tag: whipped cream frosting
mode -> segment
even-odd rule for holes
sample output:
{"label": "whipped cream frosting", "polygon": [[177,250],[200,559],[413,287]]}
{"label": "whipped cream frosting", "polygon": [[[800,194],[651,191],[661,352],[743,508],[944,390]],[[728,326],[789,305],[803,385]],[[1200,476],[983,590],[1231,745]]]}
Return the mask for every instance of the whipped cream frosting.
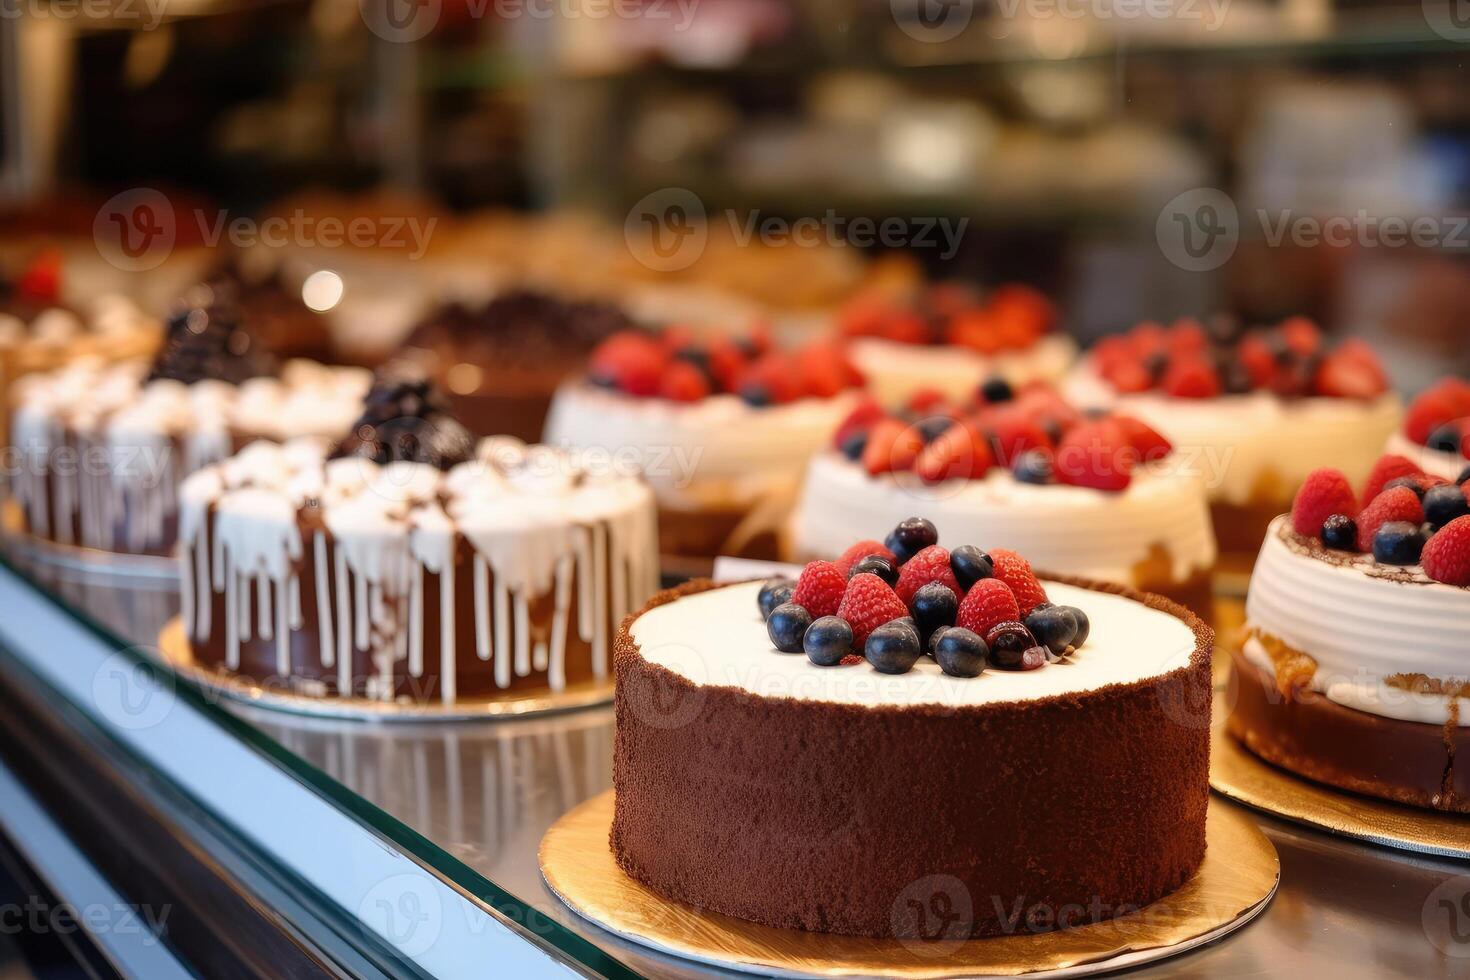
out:
{"label": "whipped cream frosting", "polygon": [[861,466],[830,450],[813,459],[790,527],[793,552],[804,557],[833,559],[857,539],[882,539],[900,520],[921,513],[935,523],[942,541],[1012,549],[1026,556],[1036,568],[1134,586],[1137,568],[1160,547],[1169,555],[1176,583],[1213,567],[1217,551],[1202,479],[1195,474],[1175,471],[1171,459],[1139,468],[1127,490],[1116,494],[1083,487],[1023,484],[1002,468],[995,468],[982,479],[927,484],[910,474],[869,475]]}
{"label": "whipped cream frosting", "polygon": [[1390,438],[1384,452],[1403,456],[1411,460],[1426,473],[1453,481],[1470,465],[1470,460],[1458,454],[1439,451],[1413,442],[1401,431],[1397,431]]}
{"label": "whipped cream frosting", "polygon": [[[256,378],[238,386],[208,379],[189,386],[173,380],[145,381],[149,366],[144,360],[109,364],[88,357],[54,372],[29,376],[19,381],[17,402],[11,423],[12,444],[22,456],[11,486],[25,511],[29,532],[68,544],[113,550],[118,526],[126,523],[125,551],[165,546],[167,520],[175,514],[177,482],[199,467],[228,456],[238,441],[254,437],[280,439],[298,435],[337,436],[349,429],[358,416],[372,375],[361,369],[328,367],[300,359],[286,363],[279,378]],[[80,444],[100,450],[103,464],[61,468],[57,450]],[[73,517],[80,528],[80,540],[73,541]]]}
{"label": "whipped cream frosting", "polygon": [[1211,499],[1235,505],[1249,504],[1273,478],[1279,494],[1289,495],[1315,469],[1331,466],[1342,470],[1355,485],[1366,479],[1382,445],[1399,426],[1404,409],[1399,396],[1391,392],[1371,401],[1318,397],[1283,399],[1265,391],[1206,399],[1175,398],[1156,392],[1118,394],[1088,366],[1083,365],[1067,379],[1063,391],[1077,405],[1106,407],[1138,418],[1159,430],[1205,479]]}
{"label": "whipped cream frosting", "polygon": [[[380,673],[375,689],[384,699],[391,694],[395,662],[407,660],[411,676],[421,676],[426,654],[439,657],[444,701],[455,700],[455,661],[461,647],[494,664],[500,687],[534,669],[546,672],[553,691],[565,687],[565,654],[573,578],[577,579],[581,636],[592,645],[596,678],[607,676],[611,624],[638,607],[658,586],[656,522],[652,493],[640,480],[590,471],[567,454],[501,437],[480,442],[475,460],[444,472],[423,463],[397,462],[382,466],[361,458],[326,459],[326,442],[305,437],[280,445],[262,441],[192,475],[183,483],[179,538],[184,617],[188,635],[199,642],[211,634],[211,591],[226,593],[226,666],[237,668],[241,638],[276,639],[279,674],[290,673],[289,636],[304,625],[301,602],[316,602],[320,664],[341,671],[340,689],[351,690],[351,651],[370,648]],[[424,573],[441,575],[440,650],[424,650]],[[550,637],[533,643],[528,625],[532,602],[553,595],[556,609]],[[474,591],[476,633],[455,640],[456,589]],[[454,557],[459,537],[470,543],[474,556],[467,581],[456,582]],[[301,596],[297,567],[303,560],[317,563],[317,596]],[[319,509],[325,529],[305,532],[298,512],[310,502]],[[253,618],[249,609],[251,580],[270,583]],[[329,575],[327,534],[335,546],[336,575]],[[513,650],[509,639],[511,616],[517,624]]]}
{"label": "whipped cream frosting", "polygon": [[0,351],[15,349],[29,343],[45,348],[64,348],[88,336],[99,340],[120,339],[139,332],[157,333],[159,323],[145,314],[128,298],[119,294],[110,293],[97,296],[81,314],[60,306],[44,309],[27,322],[12,314],[0,314]]}
{"label": "whipped cream frosting", "polygon": [[946,676],[932,660],[922,656],[913,669],[903,675],[884,675],[863,664],[844,667],[818,667],[802,654],[784,654],[773,648],[756,604],[760,581],[723,587],[683,597],[643,613],[630,628],[643,658],[702,686],[734,687],[762,697],[779,697],[881,708],[926,705],[969,707],[1085,693],[1111,685],[1136,683],[1187,667],[1196,648],[1196,635],[1183,620],[1128,598],[1053,582],[1043,582],[1051,600],[1083,609],[1091,621],[1091,634],[1083,648],[1062,662],[1028,672],[987,670],[975,679]]}
{"label": "whipped cream frosting", "polygon": [[1050,332],[1030,347],[987,355],[962,346],[910,344],[876,338],[855,338],[849,341],[849,355],[852,362],[867,378],[870,391],[884,404],[898,404],[919,389],[935,389],[952,399],[962,399],[971,395],[980,383],[994,376],[1001,376],[1017,384],[1037,380],[1058,381],[1065,375],[1076,357],[1077,346],[1070,336]]}
{"label": "whipped cream frosting", "polygon": [[[1441,695],[1411,692],[1387,682],[1394,676],[1422,674],[1434,680],[1470,682],[1470,590],[1432,582],[1416,567],[1377,566],[1368,556],[1320,555],[1296,537],[1284,515],[1272,524],[1254,568],[1247,600],[1247,627],[1278,639],[1317,662],[1310,688],[1342,706],[1394,719],[1443,725],[1450,717],[1453,698]],[[1253,637],[1243,649],[1248,659],[1271,672],[1275,670],[1265,647]],[[1470,726],[1470,698],[1458,698],[1458,725]]]}

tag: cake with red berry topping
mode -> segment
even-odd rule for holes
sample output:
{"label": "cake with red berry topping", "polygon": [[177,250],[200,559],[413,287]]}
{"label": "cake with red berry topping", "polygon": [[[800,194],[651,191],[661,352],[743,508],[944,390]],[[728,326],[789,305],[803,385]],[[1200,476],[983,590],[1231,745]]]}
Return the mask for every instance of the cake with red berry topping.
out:
{"label": "cake with red berry topping", "polygon": [[659,499],[661,541],[664,554],[690,556],[736,555],[775,557],[778,535],[794,500],[804,466],[855,402],[863,380],[837,344],[821,340],[794,351],[776,350],[761,330],[739,340],[723,337],[703,343],[684,330],[672,329],[659,334],[626,331],[606,340],[592,355],[587,378],[563,386],[554,400],[546,431],[547,443],[595,452],[644,474]]}
{"label": "cake with red berry topping", "polygon": [[1390,438],[1386,451],[1411,459],[1422,470],[1447,480],[1463,480],[1470,463],[1470,383],[1460,378],[1449,377],[1437,382],[1414,399],[1407,410],[1404,426]]}
{"label": "cake with red berry topping", "polygon": [[1273,521],[1255,566],[1247,599],[1248,640],[1233,656],[1231,712],[1227,729],[1250,750],[1270,762],[1316,781],[1409,805],[1470,814],[1470,663],[1465,652],[1470,632],[1470,502],[1467,487],[1424,472],[1403,456],[1386,456],[1359,491],[1341,470],[1323,468],[1308,475],[1288,514]]}
{"label": "cake with red berry topping", "polygon": [[177,533],[179,482],[190,472],[227,456],[253,439],[335,434],[357,417],[370,377],[366,371],[295,360],[282,365],[260,348],[228,290],[204,285],[192,291],[169,321],[165,342],[153,361],[127,361],[109,365],[90,358],[54,372],[32,375],[20,382],[10,429],[10,445],[17,461],[8,483],[24,533],[56,543],[124,554],[161,556],[171,554]]}
{"label": "cake with red berry topping", "polygon": [[661,594],[621,628],[616,651],[617,705],[612,850],[622,870],[666,898],[775,927],[877,937],[917,935],[913,895],[945,891],[956,919],[948,938],[1008,933],[1022,913],[1060,927],[1106,919],[1158,899],[1190,879],[1204,857],[1212,632],[1199,619],[1166,599],[1079,580],[1042,580],[1016,552],[967,544],[944,547],[932,522],[905,519],[881,543],[858,543],[839,562],[813,561],[795,579],[720,586],[701,581]]}
{"label": "cake with red berry topping", "polygon": [[1207,325],[1184,319],[1168,327],[1148,322],[1097,344],[1068,383],[1068,393],[1080,404],[1111,405],[1156,427],[1178,447],[1194,456],[1209,485],[1217,537],[1223,555],[1234,564],[1246,564],[1255,556],[1270,520],[1289,505],[1292,491],[1313,468],[1338,465],[1354,480],[1364,479],[1378,451],[1402,418],[1402,403],[1391,390],[1376,353],[1364,342],[1352,340],[1330,347],[1314,322],[1298,316],[1273,327],[1242,330],[1236,321],[1221,316]]}
{"label": "cake with red berry topping", "polygon": [[1073,339],[1055,329],[1056,312],[1049,300],[1033,289],[1019,285],[1001,286],[987,292],[957,284],[940,284],[918,292],[906,290],[898,294],[880,290],[866,292],[849,301],[839,313],[837,330],[847,339],[854,364],[867,376],[872,392],[885,404],[899,404],[920,389],[936,389],[953,398],[964,398],[982,381],[995,375],[1016,383],[1038,380],[1060,381],[1077,355]]}
{"label": "cake with red berry topping", "polygon": [[501,437],[475,442],[422,375],[394,364],[380,371],[363,413],[334,447],[320,439],[254,443],[232,458],[197,471],[183,483],[179,540],[184,631],[196,662],[301,694],[451,704],[466,700],[537,696],[608,683],[614,629],[658,588],[654,501],[646,485],[558,451]]}
{"label": "cake with red berry topping", "polygon": [[1156,430],[1128,415],[1082,415],[1045,383],[1017,387],[993,378],[963,403],[950,402],[935,392],[915,395],[900,412],[886,412],[871,401],[863,402],[838,428],[827,451],[813,457],[789,529],[788,550],[795,559],[836,558],[853,535],[876,535],[916,507],[928,515],[946,538],[985,541],[1023,551],[1047,571],[1084,576],[1163,594],[1206,616],[1212,607],[1211,576],[1217,554],[1203,480]]}

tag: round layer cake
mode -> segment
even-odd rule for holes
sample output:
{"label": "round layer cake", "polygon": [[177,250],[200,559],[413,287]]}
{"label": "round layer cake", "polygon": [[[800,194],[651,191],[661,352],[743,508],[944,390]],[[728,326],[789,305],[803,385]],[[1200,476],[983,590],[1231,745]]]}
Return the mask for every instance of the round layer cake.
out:
{"label": "round layer cake", "polygon": [[[1233,658],[1232,701],[1228,730],[1252,751],[1276,765],[1321,782],[1415,806],[1470,813],[1470,664],[1466,656],[1466,638],[1470,636],[1470,587],[1432,580],[1418,561],[1394,565],[1353,549],[1327,547],[1319,537],[1299,533],[1287,516],[1273,522],[1255,566],[1247,599],[1248,640]],[[1454,530],[1439,530],[1424,551],[1430,564],[1434,539],[1449,533],[1470,538],[1470,517]]]}
{"label": "round layer cake", "polygon": [[1401,399],[1390,390],[1376,355],[1361,342],[1349,341],[1329,351],[1313,323],[1295,317],[1274,328],[1241,332],[1234,324],[1210,330],[1188,319],[1166,328],[1150,323],[1100,343],[1067,381],[1067,394],[1080,404],[1109,406],[1150,423],[1196,460],[1194,468],[1206,477],[1220,551],[1236,564],[1248,564],[1258,550],[1267,525],[1290,504],[1292,492],[1314,468],[1337,465],[1355,481],[1365,479],[1381,448],[1404,416]]}
{"label": "round layer cake", "polygon": [[853,405],[860,379],[835,347],[820,343],[791,354],[771,350],[764,341],[717,340],[705,346],[671,333],[659,338],[627,333],[615,337],[593,354],[588,380],[569,383],[558,391],[547,422],[546,443],[598,454],[641,472],[656,494],[660,510],[660,540],[664,554],[689,556],[740,555],[775,558],[778,535],[793,503],[805,465]]}
{"label": "round layer cake", "polygon": [[[915,934],[914,906],[942,892],[954,915],[944,935],[961,938],[1013,932],[1021,922],[1065,927],[1125,914],[1174,890],[1198,869],[1205,848],[1211,631],[1191,614],[1166,600],[1113,587],[1047,580],[1048,597],[1086,612],[1091,638],[1037,670],[990,670],[954,677],[923,656],[903,674],[881,673],[856,655],[831,668],[776,649],[757,605],[762,583],[717,586],[705,581],[660,594],[620,631],[617,648],[616,807],[610,845],[622,870],[667,898],[776,927],[876,937]],[[848,592],[883,591],[874,575],[857,574],[847,582]],[[873,609],[864,599],[840,611],[856,623]],[[912,627],[889,623],[890,638]],[[873,661],[876,629],[864,648]]]}
{"label": "round layer cake", "polygon": [[507,439],[484,439],[470,458],[421,452],[438,420],[394,416],[361,423],[390,435],[421,456],[415,459],[334,455],[320,439],[293,440],[282,446],[261,442],[188,478],[182,489],[180,556],[185,629],[195,661],[306,695],[443,702],[555,692],[607,680],[612,632],[659,584],[652,494],[638,479],[595,473],[565,454]]}

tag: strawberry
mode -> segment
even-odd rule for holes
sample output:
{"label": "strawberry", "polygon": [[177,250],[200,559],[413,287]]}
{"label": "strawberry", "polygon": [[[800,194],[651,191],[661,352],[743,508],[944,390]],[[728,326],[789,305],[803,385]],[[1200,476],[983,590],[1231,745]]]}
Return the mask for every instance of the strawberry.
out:
{"label": "strawberry", "polygon": [[1470,516],[1462,516],[1448,523],[1430,538],[1423,551],[1421,561],[1426,575],[1436,581],[1455,586],[1470,586]]}
{"label": "strawberry", "polygon": [[803,394],[814,397],[831,398],[853,384],[853,371],[840,344],[829,340],[812,342],[797,351],[794,358],[794,369]]}
{"label": "strawberry", "polygon": [[847,578],[845,572],[832,562],[824,561],[813,561],[805,566],[798,579],[790,601],[805,608],[814,619],[835,614],[847,588]]}
{"label": "strawberry", "polygon": [[948,550],[938,545],[932,545],[920,551],[902,565],[895,592],[906,605],[912,603],[914,594],[925,585],[936,582],[946,586],[958,597],[964,594],[950,567],[950,556]]}
{"label": "strawberry", "polygon": [[1101,369],[1102,376],[1120,393],[1139,393],[1150,390],[1155,382],[1149,371],[1138,361],[1129,359],[1111,363]]}
{"label": "strawberry", "polygon": [[968,421],[956,423],[925,447],[916,461],[915,470],[923,480],[935,483],[950,479],[976,479],[982,477],[995,463],[990,442]]}
{"label": "strawberry", "polygon": [[862,573],[851,577],[835,614],[848,623],[853,632],[855,650],[861,650],[869,634],[878,627],[892,621],[909,615],[908,608],[882,579],[871,573]]}
{"label": "strawberry", "polygon": [[920,388],[912,393],[908,398],[904,407],[910,412],[916,415],[924,415],[942,411],[946,405],[948,398],[943,392],[933,388]]}
{"label": "strawberry", "polygon": [[1055,455],[1054,471],[1059,481],[1066,484],[1110,491],[1125,490],[1131,482],[1131,472],[1139,456],[1123,428],[1115,419],[1105,418],[1078,424],[1064,435]]}
{"label": "strawberry", "polygon": [[862,458],[862,464],[869,473],[875,475],[888,472],[911,470],[924,446],[922,435],[917,428],[898,419],[886,418],[873,425]]}
{"label": "strawberry", "polygon": [[1197,399],[1213,398],[1221,393],[1222,387],[1218,373],[1212,364],[1198,356],[1186,356],[1171,362],[1162,380],[1162,386],[1166,393],[1174,397]]}
{"label": "strawberry", "polygon": [[683,402],[696,402],[709,395],[709,386],[705,374],[692,363],[684,360],[674,360],[666,367],[660,384],[659,395],[669,400]]}
{"label": "strawberry", "polygon": [[864,540],[853,545],[846,550],[834,564],[846,576],[854,564],[869,556],[879,556],[889,561],[895,567],[899,566],[897,560],[890,550],[880,543],[874,540]]}
{"label": "strawberry", "polygon": [[1415,524],[1423,523],[1424,517],[1422,505],[1417,494],[1407,487],[1395,487],[1383,491],[1371,500],[1357,517],[1359,551],[1371,552],[1375,534],[1383,524],[1394,521],[1405,521]]}
{"label": "strawberry", "polygon": [[1320,328],[1308,317],[1296,316],[1283,321],[1278,328],[1286,348],[1301,357],[1310,357],[1322,347],[1322,336]]}
{"label": "strawberry", "polygon": [[973,585],[960,604],[955,624],[983,636],[996,624],[1020,619],[1019,605],[1015,595],[1006,583],[997,578],[981,579]]}
{"label": "strawberry", "polygon": [[1171,355],[1201,355],[1209,348],[1209,338],[1202,324],[1193,318],[1184,318],[1174,322],[1168,329],[1165,343],[1166,349]]}
{"label": "strawberry", "polygon": [[1278,370],[1278,363],[1269,343],[1259,334],[1249,334],[1242,339],[1237,349],[1237,358],[1249,376],[1253,387],[1257,389],[1270,388],[1274,383]]}
{"label": "strawberry", "polygon": [[1470,415],[1470,383],[1454,378],[1447,378],[1425,390],[1409,407],[1405,424],[1405,433],[1408,439],[1417,444],[1426,444],[1431,434],[1437,429],[1451,421]]}
{"label": "strawberry", "polygon": [[1028,561],[1017,553],[1004,549],[991,549],[989,553],[994,567],[994,577],[1009,586],[1023,615],[1029,614],[1035,606],[1048,601],[1045,591],[1032,570]]}
{"label": "strawberry", "polygon": [[908,312],[901,312],[888,317],[883,323],[880,335],[885,339],[899,343],[912,344],[926,344],[930,337],[930,330],[927,321],[915,314]]}
{"label": "strawberry", "polygon": [[848,414],[837,427],[832,440],[832,447],[840,449],[846,440],[856,432],[868,430],[875,423],[884,417],[885,411],[877,401],[870,397],[864,397]]}
{"label": "strawberry", "polygon": [[1008,405],[986,412],[982,422],[993,432],[993,446],[996,460],[1001,466],[1009,467],[1020,455],[1031,449],[1048,449],[1052,447],[1051,439],[1037,420],[1021,406]]}
{"label": "strawberry", "polygon": [[1387,483],[1394,479],[1405,476],[1417,476],[1422,472],[1418,466],[1404,456],[1393,454],[1385,454],[1374,464],[1361,495],[1360,500],[1364,506],[1379,495]]}
{"label": "strawberry", "polygon": [[1143,462],[1153,462],[1167,457],[1172,451],[1173,447],[1169,440],[1141,420],[1126,415],[1116,415],[1111,418],[1117,423],[1128,443]]}
{"label": "strawberry", "polygon": [[1320,536],[1326,519],[1336,514],[1356,518],[1358,511],[1358,502],[1347,477],[1340,470],[1324,468],[1310,473],[1297,493],[1291,509],[1292,526],[1298,533],[1313,537]]}
{"label": "strawberry", "polygon": [[1003,348],[1003,342],[995,319],[985,310],[973,309],[958,312],[951,318],[946,331],[946,341],[950,344],[969,348],[983,354],[992,354],[1000,352]]}
{"label": "strawberry", "polygon": [[1318,369],[1313,382],[1314,391],[1323,396],[1367,400],[1375,398],[1388,389],[1388,382],[1381,365],[1375,356],[1364,357],[1361,352],[1338,350],[1326,357]]}
{"label": "strawberry", "polygon": [[744,352],[731,338],[720,338],[711,343],[708,352],[709,370],[711,376],[723,392],[735,392],[739,378],[748,360]]}
{"label": "strawberry", "polygon": [[751,404],[783,404],[793,401],[802,395],[797,379],[792,359],[783,353],[775,352],[761,355],[758,359],[748,364],[737,376],[735,391]]}
{"label": "strawberry", "polygon": [[606,339],[592,352],[589,369],[592,377],[632,395],[643,397],[653,396],[659,392],[664,369],[670,358],[669,352],[653,336],[637,331],[622,331]]}
{"label": "strawberry", "polygon": [[1167,331],[1162,324],[1152,321],[1146,321],[1138,324],[1128,332],[1128,339],[1136,359],[1143,361],[1166,351],[1167,341]]}

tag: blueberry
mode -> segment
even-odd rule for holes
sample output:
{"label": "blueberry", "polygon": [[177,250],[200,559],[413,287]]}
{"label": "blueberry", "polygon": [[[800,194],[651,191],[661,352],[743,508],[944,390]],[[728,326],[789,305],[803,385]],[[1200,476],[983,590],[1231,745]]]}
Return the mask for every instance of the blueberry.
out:
{"label": "blueberry", "polygon": [[1036,647],[1036,641],[1028,628],[1022,623],[1013,621],[1000,623],[992,627],[984,639],[990,651],[990,660],[996,666],[1002,669],[1013,670],[1024,669],[1023,664],[1026,651]]}
{"label": "blueberry", "polygon": [[953,625],[958,609],[958,599],[953,590],[939,582],[931,582],[920,588],[914,595],[910,604],[921,638],[925,645],[935,631],[943,627]]}
{"label": "blueberry", "polygon": [[891,587],[896,586],[899,575],[898,571],[890,561],[882,556],[872,555],[864,558],[854,564],[849,571],[849,579],[857,574],[868,573],[875,574]]}
{"label": "blueberry", "polygon": [[1053,480],[1053,468],[1050,454],[1040,449],[1031,449],[1022,453],[1013,464],[1013,474],[1017,480],[1023,483],[1043,485],[1050,484]]}
{"label": "blueberry", "polygon": [[1455,481],[1458,484],[1464,484],[1465,482],[1470,481],[1470,466],[1466,466],[1460,473]]}
{"label": "blueberry", "polygon": [[971,545],[964,545],[951,552],[950,561],[952,571],[962,589],[968,590],[976,582],[993,576],[993,562],[985,552]]}
{"label": "blueberry", "polygon": [[984,639],[974,632],[964,628],[955,627],[944,629],[942,634],[936,634],[933,650],[935,659],[944,673],[955,677],[974,677],[979,675],[986,666],[989,651]]}
{"label": "blueberry", "polygon": [[1157,383],[1161,380],[1169,365],[1169,359],[1166,353],[1157,352],[1145,358],[1143,365],[1151,378]]}
{"label": "blueberry", "polygon": [[938,533],[934,524],[926,519],[918,517],[911,517],[899,523],[885,540],[884,544],[896,557],[900,566],[920,551],[937,543]]}
{"label": "blueberry", "polygon": [[930,443],[953,426],[954,420],[945,416],[930,416],[919,421],[916,427],[925,444]]}
{"label": "blueberry", "polygon": [[920,648],[917,632],[900,622],[892,622],[879,627],[870,634],[865,643],[864,656],[874,669],[882,673],[899,674],[909,672],[920,657]]}
{"label": "blueberry", "polygon": [[1418,562],[1425,543],[1424,534],[1418,525],[1403,521],[1393,521],[1383,524],[1375,533],[1373,541],[1373,554],[1376,560],[1383,564],[1400,565],[1412,565]]}
{"label": "blueberry", "polygon": [[1090,622],[1087,616],[1080,608],[1073,606],[1062,606],[1066,611],[1070,613],[1077,625],[1077,632],[1072,641],[1072,647],[1081,649],[1090,635]]}
{"label": "blueberry", "polygon": [[944,634],[955,627],[947,626],[941,626],[932,633],[926,646],[925,651],[931,658],[937,658],[937,647],[938,643]]}
{"label": "blueberry", "polygon": [[850,625],[844,620],[836,616],[825,616],[812,623],[805,633],[803,639],[803,647],[810,661],[819,666],[835,666],[852,650],[853,634]]}
{"label": "blueberry", "polygon": [[1458,485],[1441,485],[1430,488],[1424,495],[1423,502],[1425,517],[1432,527],[1437,530],[1457,518],[1470,513],[1470,501],[1466,500],[1465,492]]}
{"label": "blueberry", "polygon": [[1065,653],[1077,634],[1077,623],[1068,609],[1056,606],[1036,607],[1026,616],[1025,623],[1040,644],[1048,648],[1051,653],[1059,656]]}
{"label": "blueberry", "polygon": [[1232,360],[1226,365],[1222,374],[1224,391],[1229,394],[1248,394],[1254,389],[1254,380],[1248,369],[1238,361]]}
{"label": "blueberry", "polygon": [[843,439],[839,451],[847,458],[855,462],[860,460],[866,448],[869,436],[867,431],[859,430],[850,434]]}
{"label": "blueberry", "polygon": [[595,372],[589,375],[588,380],[589,384],[595,387],[610,390],[616,390],[620,387],[618,378],[613,374],[601,372]]}
{"label": "blueberry", "polygon": [[1383,490],[1387,490],[1402,487],[1410,489],[1422,500],[1426,492],[1419,482],[1413,477],[1406,476],[1393,479],[1384,484]]}
{"label": "blueberry", "polygon": [[739,395],[744,402],[753,407],[768,407],[772,402],[771,392],[766,385],[756,382],[748,382],[740,388]]}
{"label": "blueberry", "polygon": [[789,578],[773,578],[766,581],[758,593],[758,603],[763,619],[769,619],[773,610],[778,606],[790,602],[795,583]]}
{"label": "blueberry", "polygon": [[797,653],[803,651],[803,635],[812,622],[810,614],[804,607],[788,601],[776,607],[767,621],[768,634],[773,644],[777,649],[787,653]]}
{"label": "blueberry", "polygon": [[1453,422],[1437,427],[1429,436],[1425,446],[1431,449],[1443,452],[1459,454],[1461,450],[1461,432],[1458,424]]}
{"label": "blueberry", "polygon": [[994,377],[982,383],[980,390],[980,396],[987,404],[993,404],[1011,401],[1015,396],[1014,390],[1009,381],[1002,377]]}
{"label": "blueberry", "polygon": [[1332,549],[1357,552],[1357,525],[1353,518],[1340,514],[1334,514],[1326,519],[1323,524],[1322,539],[1325,546]]}

